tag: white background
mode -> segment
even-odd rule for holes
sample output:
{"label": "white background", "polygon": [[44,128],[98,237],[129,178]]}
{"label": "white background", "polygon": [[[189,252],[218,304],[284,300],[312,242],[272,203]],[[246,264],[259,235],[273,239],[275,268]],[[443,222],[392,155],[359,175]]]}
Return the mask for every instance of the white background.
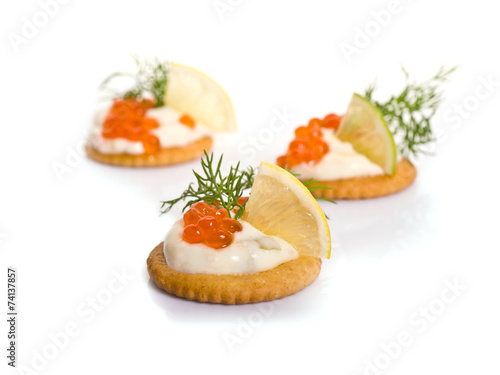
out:
{"label": "white background", "polygon": [[[485,0],[471,2],[402,0],[391,17],[379,18],[389,10],[390,1],[222,1],[232,9],[219,14],[211,1],[70,1],[56,9],[43,27],[16,47],[11,41],[13,33],[22,37],[24,19],[44,21],[38,1],[3,2],[0,9],[1,45],[0,228],[2,311],[6,309],[6,267],[18,269],[18,364],[33,369],[33,360],[45,374],[166,373],[237,373],[406,374],[499,374],[500,340],[498,213],[498,163],[500,68],[498,12]],[[99,83],[111,72],[132,68],[130,53],[145,57],[161,57],[193,66],[215,78],[230,94],[238,116],[240,134],[216,139],[215,152],[256,166],[261,158],[271,161],[284,151],[295,127],[314,117],[345,110],[353,91],[361,91],[377,77],[380,99],[403,88],[402,63],[417,81],[431,77],[441,65],[461,65],[445,87],[445,99],[433,125],[440,136],[433,149],[436,155],[419,160],[416,184],[399,194],[374,200],[321,205],[329,217],[334,245],[331,259],[324,262],[319,279],[304,291],[275,303],[240,306],[205,305],[177,299],[160,292],[148,279],[145,262],[150,250],[160,242],[181,210],[159,217],[159,202],[177,196],[187,185],[198,162],[165,168],[135,170],[104,166],[75,156],[92,118]],[[262,150],[253,159],[247,142],[249,136],[258,137],[282,108],[296,117],[273,137],[259,140]],[[69,323],[75,329],[74,336],[54,347],[50,337],[61,333]],[[6,368],[7,324],[0,331],[2,374]],[[111,296],[109,303],[90,314],[89,298]],[[355,37],[360,48],[347,59],[340,46],[344,42],[356,47]],[[52,168],[58,162],[71,168],[60,180]],[[405,331],[407,345],[400,350],[392,343]],[[368,29],[372,36],[361,47],[360,30]],[[114,284],[115,274],[124,272],[131,280]],[[449,282],[461,285],[456,294],[446,290]],[[122,288],[116,293],[105,292],[109,285]],[[431,317],[419,315],[431,304]],[[391,347],[393,358],[384,353],[384,345]],[[52,357],[44,364],[37,353]]]}

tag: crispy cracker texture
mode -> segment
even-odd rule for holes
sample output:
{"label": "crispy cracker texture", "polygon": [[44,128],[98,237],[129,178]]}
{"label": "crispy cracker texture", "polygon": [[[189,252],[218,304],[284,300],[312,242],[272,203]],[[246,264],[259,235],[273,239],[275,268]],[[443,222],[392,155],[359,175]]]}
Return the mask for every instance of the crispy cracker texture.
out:
{"label": "crispy cracker texture", "polygon": [[139,154],[141,155],[123,154],[104,154],[100,152],[89,143],[86,146],[86,152],[89,158],[101,163],[129,167],[155,167],[181,163],[203,157],[203,150],[210,151],[213,142],[212,138],[207,136],[185,146],[177,147],[162,148],[160,151],[153,155]]}
{"label": "crispy cracker texture", "polygon": [[413,183],[416,177],[417,172],[415,167],[406,159],[402,159],[398,164],[396,168],[396,172],[394,176],[385,175],[377,176],[342,179],[327,181],[320,181],[322,185],[331,189],[318,189],[312,194],[317,197],[321,197],[329,199],[359,199],[380,197],[401,191]]}
{"label": "crispy cracker texture", "polygon": [[240,304],[255,303],[283,298],[299,291],[312,283],[320,273],[321,265],[321,259],[307,256],[302,256],[295,260],[284,263],[270,270],[251,274],[228,274],[224,275],[204,274],[188,274],[177,272],[168,266],[165,259],[162,242],[151,252],[147,260],[147,266],[150,277],[158,287],[173,295],[190,300],[221,304]]}

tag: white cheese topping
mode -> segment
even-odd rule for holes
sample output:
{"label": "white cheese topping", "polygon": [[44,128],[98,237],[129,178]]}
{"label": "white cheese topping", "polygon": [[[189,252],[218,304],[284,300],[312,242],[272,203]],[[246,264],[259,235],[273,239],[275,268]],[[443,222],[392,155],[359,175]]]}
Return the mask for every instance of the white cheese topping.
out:
{"label": "white cheese topping", "polygon": [[[177,146],[185,146],[211,134],[210,130],[200,123],[196,123],[193,129],[179,122],[181,114],[172,108],[167,106],[148,109],[145,116],[156,119],[160,127],[150,130],[150,133],[158,137],[161,147],[165,148]],[[144,154],[144,148],[141,141],[133,141],[123,138],[108,139],[101,136],[102,125],[109,111],[109,107],[96,113],[94,122],[94,126],[90,135],[90,142],[99,152],[107,154],[117,154],[121,153],[136,154]]]}
{"label": "white cheese topping", "polygon": [[219,249],[214,249],[203,244],[190,244],[182,239],[183,221],[179,219],[167,235],[164,244],[164,252],[167,263],[170,267],[179,272],[193,274],[199,273],[206,274],[227,274],[254,273],[271,269],[285,262],[298,258],[298,253],[294,247],[279,237],[266,235],[248,223],[240,220],[244,230],[235,232],[233,242],[225,248]]}
{"label": "white cheese topping", "polygon": [[292,167],[294,172],[300,174],[300,179],[305,179],[312,178],[317,180],[324,181],[365,176],[372,176],[384,174],[384,170],[378,165],[372,162],[365,156],[355,151],[353,147],[350,143],[340,141],[335,135],[333,129],[322,129],[323,137],[324,142],[328,144],[329,150],[317,164],[312,164],[302,163]]}

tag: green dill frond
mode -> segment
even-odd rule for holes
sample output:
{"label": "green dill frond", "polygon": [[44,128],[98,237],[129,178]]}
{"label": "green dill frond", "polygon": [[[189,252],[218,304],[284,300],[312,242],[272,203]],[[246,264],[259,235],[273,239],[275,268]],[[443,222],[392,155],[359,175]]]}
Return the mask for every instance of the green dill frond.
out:
{"label": "green dill frond", "polygon": [[[106,78],[100,86],[100,88],[111,92],[114,98],[120,97],[124,99],[133,98],[138,100],[147,98],[148,95],[153,97],[155,107],[160,107],[164,105],[164,98],[166,93],[168,82],[170,67],[169,62],[163,62],[157,59],[153,61],[141,61],[136,55],[133,58],[138,70],[135,74],[118,72],[112,74]],[[130,89],[122,93],[115,91],[109,87],[111,81],[119,77],[128,77],[133,78],[134,82]]]}
{"label": "green dill frond", "polygon": [[209,156],[205,150],[205,158],[201,159],[202,169],[202,173],[193,172],[196,178],[196,183],[191,183],[185,191],[178,198],[171,200],[162,202],[161,211],[162,214],[169,212],[172,207],[179,202],[188,200],[182,210],[183,212],[195,203],[203,201],[218,208],[225,208],[231,218],[233,208],[238,207],[238,210],[234,217],[236,219],[240,218],[244,213],[246,202],[241,204],[237,201],[253,184],[256,172],[253,167],[249,167],[245,170],[240,170],[240,162],[235,166],[231,166],[228,174],[223,177],[221,169],[223,155],[219,158],[218,162],[214,162],[214,157],[213,153]]}
{"label": "green dill frond", "polygon": [[[310,178],[304,181],[301,181],[304,186],[312,193],[317,190],[327,190],[332,188],[323,185],[322,186],[320,181]],[[300,175],[292,170],[287,164],[284,169],[295,177],[299,177]],[[336,202],[330,199],[321,197],[314,197],[318,200],[328,201],[328,202],[336,204]]]}
{"label": "green dill frond", "polygon": [[407,157],[421,153],[425,153],[425,151],[421,146],[435,140],[432,131],[431,120],[443,99],[443,92],[439,89],[441,84],[447,81],[449,76],[458,67],[446,68],[442,66],[433,77],[421,83],[417,83],[410,80],[409,73],[402,67],[406,80],[406,86],[400,94],[392,96],[386,101],[377,101],[372,97],[376,87],[375,83],[370,84],[366,89],[364,93],[364,97],[374,104],[381,112],[396,140],[398,144],[399,150],[403,157]]}

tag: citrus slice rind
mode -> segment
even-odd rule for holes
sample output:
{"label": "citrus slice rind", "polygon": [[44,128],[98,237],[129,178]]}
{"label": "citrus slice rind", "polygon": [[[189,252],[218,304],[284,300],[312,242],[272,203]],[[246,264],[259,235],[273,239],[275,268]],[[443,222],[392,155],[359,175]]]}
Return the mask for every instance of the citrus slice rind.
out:
{"label": "citrus slice rind", "polygon": [[305,186],[295,177],[285,170],[273,164],[266,162],[261,162],[258,173],[255,178],[250,197],[246,204],[245,211],[242,218],[267,235],[275,235],[285,240],[294,246],[301,255],[325,258],[329,258],[331,251],[331,241],[329,227],[325,215],[316,200]]}
{"label": "citrus slice rind", "polygon": [[203,124],[213,131],[217,132],[237,130],[236,118],[232,103],[229,97],[222,87],[211,78],[205,74],[193,68],[183,65],[175,63],[171,63],[165,98],[165,104],[173,108],[182,113],[188,114],[198,122]]}
{"label": "citrus slice rind", "polygon": [[393,136],[380,111],[368,100],[357,94],[353,94],[353,97],[336,133],[337,136],[340,140],[351,143],[354,149],[358,152],[366,156],[369,160],[382,167],[385,172],[390,175],[394,175],[396,170],[397,158],[397,151]]}

